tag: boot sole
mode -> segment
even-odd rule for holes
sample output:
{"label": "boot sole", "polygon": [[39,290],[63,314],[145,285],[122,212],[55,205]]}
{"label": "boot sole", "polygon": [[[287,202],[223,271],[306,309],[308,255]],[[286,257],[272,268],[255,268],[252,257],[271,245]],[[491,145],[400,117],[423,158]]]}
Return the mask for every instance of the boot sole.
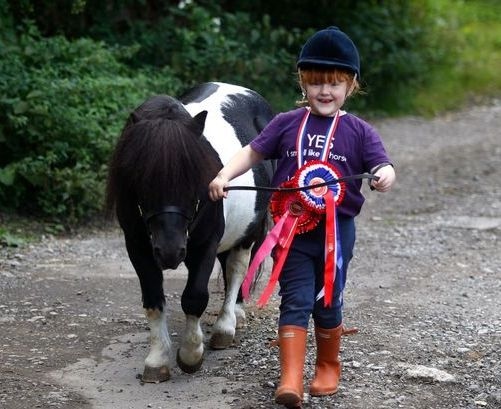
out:
{"label": "boot sole", "polygon": [[298,394],[292,391],[284,391],[275,397],[275,403],[283,405],[287,408],[301,408],[301,399]]}
{"label": "boot sole", "polygon": [[310,396],[318,397],[323,396],[333,395],[337,393],[338,392],[338,388],[336,388],[332,390],[322,391],[314,391],[310,390]]}

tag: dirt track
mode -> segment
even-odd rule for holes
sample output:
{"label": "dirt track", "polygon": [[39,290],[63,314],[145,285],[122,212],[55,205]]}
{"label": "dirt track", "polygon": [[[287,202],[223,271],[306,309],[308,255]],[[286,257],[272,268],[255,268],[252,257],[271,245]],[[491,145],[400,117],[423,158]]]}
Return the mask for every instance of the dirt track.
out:
{"label": "dirt track", "polygon": [[[501,130],[501,102],[431,120],[405,118],[377,123],[396,166],[399,181],[393,191],[384,195],[366,191],[368,199],[358,223],[358,241],[345,296],[345,324],[360,327],[360,334],[343,339],[342,358],[345,367],[340,391],[334,397],[307,399],[304,408],[501,408]],[[278,351],[267,343],[276,336],[277,298],[264,310],[248,307],[248,327],[239,334],[235,347],[227,351],[208,351],[202,372],[188,376],[174,368],[172,380],[158,385],[142,385],[136,377],[141,372],[146,350],[147,329],[140,305],[139,285],[127,259],[118,230],[86,232],[67,238],[46,237],[38,243],[23,248],[0,248],[0,407],[5,409],[46,408],[239,408],[277,408],[272,399],[278,376]],[[178,299],[183,285],[182,270],[166,273],[171,332],[174,342],[183,325]],[[217,308],[221,285],[214,274],[213,295],[205,320],[208,333]],[[305,380],[311,379],[314,355],[309,352]]]}

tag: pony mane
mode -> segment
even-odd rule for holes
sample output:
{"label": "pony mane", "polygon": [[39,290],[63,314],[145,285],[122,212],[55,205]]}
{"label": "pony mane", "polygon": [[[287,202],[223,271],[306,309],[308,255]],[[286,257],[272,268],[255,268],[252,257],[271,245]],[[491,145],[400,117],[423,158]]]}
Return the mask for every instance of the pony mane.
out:
{"label": "pony mane", "polygon": [[141,202],[147,201],[151,206],[159,206],[166,203],[182,205],[187,201],[196,199],[200,192],[206,190],[209,183],[222,166],[217,153],[199,131],[193,119],[179,101],[167,96],[158,96],[149,99],[131,114],[122,132],[110,162],[106,198],[106,208],[109,216],[115,207],[128,206],[136,206]]}

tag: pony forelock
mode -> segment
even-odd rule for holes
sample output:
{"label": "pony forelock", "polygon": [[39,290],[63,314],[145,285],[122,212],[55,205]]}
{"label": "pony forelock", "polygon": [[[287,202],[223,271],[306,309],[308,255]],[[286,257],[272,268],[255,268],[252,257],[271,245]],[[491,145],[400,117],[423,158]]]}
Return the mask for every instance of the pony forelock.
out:
{"label": "pony forelock", "polygon": [[[195,133],[187,118],[173,119],[164,117],[158,118],[139,119],[137,122],[129,121],[122,133],[110,165],[110,177],[108,183],[107,202],[118,206],[125,200],[147,201],[152,205],[167,202],[183,205],[183,201],[188,201],[195,197],[205,188],[216,174],[221,166],[216,153],[204,137]],[[133,191],[135,198],[130,197]],[[119,191],[127,188],[127,192]]]}

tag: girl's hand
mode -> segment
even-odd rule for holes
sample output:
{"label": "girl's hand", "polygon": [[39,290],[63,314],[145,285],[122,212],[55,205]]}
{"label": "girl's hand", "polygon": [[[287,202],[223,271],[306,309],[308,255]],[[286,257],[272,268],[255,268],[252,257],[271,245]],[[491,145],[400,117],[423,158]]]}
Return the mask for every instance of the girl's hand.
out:
{"label": "girl's hand", "polygon": [[381,168],[376,171],[375,176],[379,176],[379,180],[372,180],[371,185],[373,188],[380,192],[386,192],[390,190],[396,179],[395,171],[392,165],[388,165]]}
{"label": "girl's hand", "polygon": [[228,197],[228,192],[223,190],[227,186],[229,185],[230,180],[245,173],[260,161],[263,160],[263,155],[258,152],[253,150],[250,145],[246,145],[232,157],[228,163],[221,169],[216,177],[210,183],[208,189],[208,193],[211,200],[215,201]]}
{"label": "girl's hand", "polygon": [[219,173],[212,181],[209,185],[208,193],[211,200],[216,201],[227,197],[228,192],[223,190],[224,187],[228,186],[229,180]]}

